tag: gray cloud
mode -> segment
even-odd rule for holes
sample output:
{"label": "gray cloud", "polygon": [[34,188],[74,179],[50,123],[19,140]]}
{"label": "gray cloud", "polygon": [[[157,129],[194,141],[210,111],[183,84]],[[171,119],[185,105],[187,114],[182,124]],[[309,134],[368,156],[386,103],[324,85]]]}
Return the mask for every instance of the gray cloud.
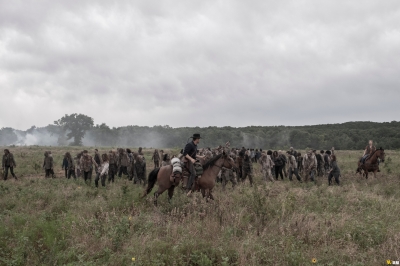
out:
{"label": "gray cloud", "polygon": [[164,1],[160,2],[142,1],[0,1],[0,89],[2,93],[0,104],[1,117],[0,127],[28,128],[32,125],[43,126],[68,113],[83,113],[93,117],[96,123],[104,122],[111,126],[136,125],[204,126],[295,125],[342,122],[360,120],[383,121],[398,120],[399,107],[400,63],[400,3],[396,1],[343,1],[329,2],[301,1]]}

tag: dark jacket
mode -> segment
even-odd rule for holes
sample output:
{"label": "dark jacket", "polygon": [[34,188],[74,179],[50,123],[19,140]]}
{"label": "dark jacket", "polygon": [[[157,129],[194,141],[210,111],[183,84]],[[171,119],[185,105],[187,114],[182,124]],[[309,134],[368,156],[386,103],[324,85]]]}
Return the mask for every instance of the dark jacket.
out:
{"label": "dark jacket", "polygon": [[51,154],[50,154],[46,156],[45,155],[43,166],[46,169],[53,169],[53,158]]}
{"label": "dark jacket", "polygon": [[5,167],[15,167],[16,165],[13,154],[11,153],[6,154],[8,155],[3,155],[2,164],[3,169]]}
{"label": "dark jacket", "polygon": [[331,162],[332,171],[331,172],[334,177],[336,177],[340,176],[341,173],[336,161],[332,161],[334,162]]}
{"label": "dark jacket", "polygon": [[284,162],[281,156],[277,155],[279,156],[273,157],[273,161],[275,165],[276,166],[278,166],[279,167],[284,165]]}
{"label": "dark jacket", "polygon": [[189,155],[191,158],[196,159],[197,151],[197,144],[196,146],[192,140],[191,142],[187,143],[184,150],[183,154],[184,158],[186,155]]}
{"label": "dark jacket", "polygon": [[68,169],[68,161],[66,157],[64,157],[62,165],[62,169]]}
{"label": "dark jacket", "polygon": [[250,156],[246,154],[243,159],[242,170],[243,171],[248,173],[252,173],[253,169],[253,167]]}
{"label": "dark jacket", "polygon": [[73,157],[67,159],[68,164],[67,165],[67,166],[69,170],[75,170],[75,166],[74,159],[71,158]]}
{"label": "dark jacket", "polygon": [[94,161],[99,165],[101,165],[102,161],[99,154],[97,153],[95,153],[94,157]]}

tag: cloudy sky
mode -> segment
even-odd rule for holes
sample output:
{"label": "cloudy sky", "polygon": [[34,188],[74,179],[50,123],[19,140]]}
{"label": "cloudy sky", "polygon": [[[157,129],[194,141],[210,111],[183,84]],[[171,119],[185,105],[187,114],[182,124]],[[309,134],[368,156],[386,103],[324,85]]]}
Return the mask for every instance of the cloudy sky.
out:
{"label": "cloudy sky", "polygon": [[45,126],[66,114],[82,113],[93,117],[96,124],[105,123],[111,126],[138,125],[202,126],[301,125],[355,121],[400,121],[400,0],[372,1],[311,1],[305,0],[283,1],[255,0],[152,1],[146,0],[108,1],[0,0],[0,127],[28,128],[33,125]]}

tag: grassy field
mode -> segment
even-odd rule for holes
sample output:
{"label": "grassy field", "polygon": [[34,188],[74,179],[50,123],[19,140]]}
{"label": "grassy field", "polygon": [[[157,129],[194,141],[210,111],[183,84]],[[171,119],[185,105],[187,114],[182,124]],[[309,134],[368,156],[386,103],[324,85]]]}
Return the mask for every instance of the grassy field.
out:
{"label": "grassy field", "polygon": [[[219,183],[215,189],[215,201],[206,203],[198,193],[189,198],[178,189],[172,201],[168,203],[166,193],[159,197],[159,207],[153,207],[152,198],[140,199],[143,188],[128,181],[125,177],[117,179],[116,183],[103,188],[95,189],[93,181],[91,186],[86,186],[82,180],[66,180],[61,170],[62,156],[68,149],[74,156],[80,148],[28,147],[9,148],[14,154],[17,164],[16,173],[21,180],[0,181],[0,265],[385,265],[387,260],[400,260],[400,196],[399,173],[400,151],[386,151],[386,163],[381,165],[382,171],[375,180],[372,176],[367,180],[354,175],[359,152],[349,151],[338,151],[338,160],[342,173],[341,186],[328,187],[326,178],[319,178],[317,184],[282,181],[271,183],[262,182],[258,166],[255,167],[256,185],[252,189],[247,182],[232,190],[230,184],[224,193]],[[45,179],[42,168],[43,152],[50,149],[55,159],[57,179]],[[150,161],[151,151],[146,150],[149,171],[153,166]],[[94,148],[86,148],[92,152]]]}

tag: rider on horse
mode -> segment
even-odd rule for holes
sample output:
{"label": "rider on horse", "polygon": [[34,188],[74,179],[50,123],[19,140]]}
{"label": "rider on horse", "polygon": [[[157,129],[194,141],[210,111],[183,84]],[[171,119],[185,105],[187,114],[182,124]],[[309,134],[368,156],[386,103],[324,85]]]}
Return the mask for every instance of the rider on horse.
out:
{"label": "rider on horse", "polygon": [[194,166],[198,158],[203,158],[204,156],[197,155],[197,145],[199,144],[200,140],[201,139],[200,134],[193,134],[192,139],[192,141],[188,142],[185,147],[183,153],[184,160],[184,164],[189,173],[189,178],[187,184],[186,189],[190,195],[192,187],[194,181],[196,177],[196,171]]}
{"label": "rider on horse", "polygon": [[369,145],[365,147],[364,153],[361,159],[361,163],[364,164],[365,162],[369,157],[371,155],[376,151],[376,147],[373,145],[373,141],[371,140],[369,140]]}

